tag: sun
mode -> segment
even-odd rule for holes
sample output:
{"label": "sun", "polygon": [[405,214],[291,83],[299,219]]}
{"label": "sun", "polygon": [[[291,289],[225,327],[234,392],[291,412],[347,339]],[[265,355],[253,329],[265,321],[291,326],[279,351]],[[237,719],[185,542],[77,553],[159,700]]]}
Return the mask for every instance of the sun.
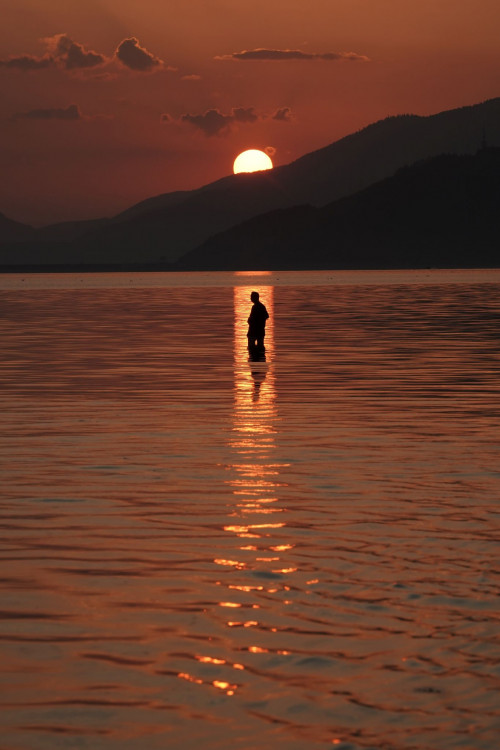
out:
{"label": "sun", "polygon": [[233,165],[233,170],[234,174],[245,172],[252,172],[268,170],[273,168],[273,164],[271,158],[263,151],[255,149],[249,149],[239,154],[236,158]]}

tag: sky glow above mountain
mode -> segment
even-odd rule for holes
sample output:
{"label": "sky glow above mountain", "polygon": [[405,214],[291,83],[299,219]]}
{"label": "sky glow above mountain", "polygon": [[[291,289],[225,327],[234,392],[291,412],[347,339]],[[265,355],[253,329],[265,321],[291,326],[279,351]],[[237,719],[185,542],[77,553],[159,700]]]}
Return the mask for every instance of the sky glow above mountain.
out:
{"label": "sky glow above mountain", "polygon": [[7,0],[3,3],[0,54],[0,113],[2,178],[0,192],[0,210],[12,218],[36,224],[111,215],[142,199],[165,192],[195,188],[231,173],[235,156],[246,149],[260,149],[271,154],[276,167],[385,117],[408,112],[425,115],[499,96],[500,51],[497,35],[500,15],[498,0],[423,0],[419,3],[396,0],[251,0],[187,0],[183,2],[148,0]]}

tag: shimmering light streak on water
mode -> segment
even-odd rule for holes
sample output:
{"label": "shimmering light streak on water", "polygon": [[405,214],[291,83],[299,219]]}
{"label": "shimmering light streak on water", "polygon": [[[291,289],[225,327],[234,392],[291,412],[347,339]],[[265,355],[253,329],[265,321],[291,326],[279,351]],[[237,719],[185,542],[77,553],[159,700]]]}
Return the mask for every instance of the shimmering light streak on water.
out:
{"label": "shimmering light streak on water", "polygon": [[[0,653],[2,664],[2,750],[114,749],[300,750],[335,746],[344,750],[496,750],[500,733],[498,627],[500,452],[500,272],[420,272],[292,274],[178,274],[3,277],[0,281],[0,382],[2,483],[0,509],[1,566]],[[270,312],[265,359],[249,358],[245,333],[252,289],[259,291]]]}

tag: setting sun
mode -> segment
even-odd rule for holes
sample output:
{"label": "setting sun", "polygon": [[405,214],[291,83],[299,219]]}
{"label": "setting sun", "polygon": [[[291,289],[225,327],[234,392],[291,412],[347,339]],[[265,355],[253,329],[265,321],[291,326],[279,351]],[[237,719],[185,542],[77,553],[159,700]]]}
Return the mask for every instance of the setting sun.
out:
{"label": "setting sun", "polygon": [[273,164],[271,158],[263,151],[254,149],[250,149],[243,152],[238,155],[234,162],[233,167],[234,174],[245,172],[251,172],[268,170],[273,168]]}

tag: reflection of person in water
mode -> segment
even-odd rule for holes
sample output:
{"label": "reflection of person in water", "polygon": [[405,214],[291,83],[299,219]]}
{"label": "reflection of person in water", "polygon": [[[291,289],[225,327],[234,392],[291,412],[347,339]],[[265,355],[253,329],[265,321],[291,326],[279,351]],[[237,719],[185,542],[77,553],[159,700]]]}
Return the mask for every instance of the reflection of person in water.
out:
{"label": "reflection of person in water", "polygon": [[[266,378],[267,373],[266,364],[260,364],[266,362],[265,352],[262,349],[261,352],[250,356],[251,368],[251,374],[254,386],[252,394],[252,402],[258,402],[260,395],[260,389]],[[253,364],[258,362],[259,364]]]}
{"label": "reflection of person in water", "polygon": [[248,320],[249,328],[247,335],[249,348],[256,347],[260,349],[264,348],[265,327],[266,321],[269,317],[267,310],[263,303],[259,299],[259,293],[253,290],[250,297],[253,304]]}

